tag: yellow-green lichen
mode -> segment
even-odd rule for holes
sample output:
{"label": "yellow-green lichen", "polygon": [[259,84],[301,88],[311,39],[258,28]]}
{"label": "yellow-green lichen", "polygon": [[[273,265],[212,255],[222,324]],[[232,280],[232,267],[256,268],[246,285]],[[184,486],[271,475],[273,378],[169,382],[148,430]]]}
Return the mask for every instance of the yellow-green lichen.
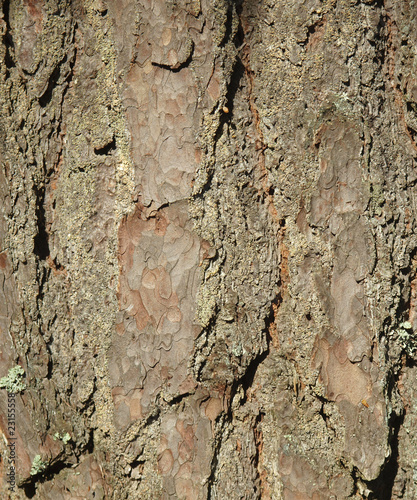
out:
{"label": "yellow-green lichen", "polygon": [[33,460],[30,472],[30,475],[34,476],[40,474],[46,470],[48,463],[42,460],[42,459],[41,455],[36,455]]}
{"label": "yellow-green lichen", "polygon": [[20,365],[18,365],[8,370],[8,375],[0,379],[0,388],[5,388],[10,393],[18,393],[23,391],[26,389],[26,385],[23,380],[23,377],[25,373],[23,369]]}

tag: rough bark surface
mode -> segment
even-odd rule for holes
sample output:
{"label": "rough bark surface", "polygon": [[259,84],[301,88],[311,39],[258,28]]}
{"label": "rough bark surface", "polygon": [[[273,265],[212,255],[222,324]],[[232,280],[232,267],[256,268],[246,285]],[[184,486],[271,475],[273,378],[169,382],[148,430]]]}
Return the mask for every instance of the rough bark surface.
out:
{"label": "rough bark surface", "polygon": [[10,430],[8,426],[8,391],[0,389],[1,498],[77,499],[122,498],[155,499],[417,499],[417,253],[416,223],[417,145],[417,6],[413,0],[168,0],[2,0],[0,20],[0,199],[0,377],[19,364],[24,370],[25,389],[16,395],[16,488],[9,490]]}

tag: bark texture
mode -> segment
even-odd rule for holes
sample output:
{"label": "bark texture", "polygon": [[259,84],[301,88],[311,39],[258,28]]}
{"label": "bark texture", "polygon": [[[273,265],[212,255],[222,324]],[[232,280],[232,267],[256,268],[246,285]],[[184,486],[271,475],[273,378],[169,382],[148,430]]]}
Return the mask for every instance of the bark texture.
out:
{"label": "bark texture", "polygon": [[416,223],[417,145],[417,6],[413,0],[73,0],[5,0],[1,3],[0,128],[0,377],[19,364],[24,370],[25,389],[16,395],[16,489],[9,491],[10,430],[8,426],[8,391],[0,389],[1,497],[53,499],[252,499],[323,500],[357,498],[385,500],[417,498],[417,253]]}

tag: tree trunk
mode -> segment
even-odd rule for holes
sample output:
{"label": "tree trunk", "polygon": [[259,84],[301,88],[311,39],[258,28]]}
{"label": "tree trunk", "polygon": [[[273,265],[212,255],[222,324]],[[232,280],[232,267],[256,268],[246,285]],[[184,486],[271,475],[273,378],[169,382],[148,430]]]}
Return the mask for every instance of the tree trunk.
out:
{"label": "tree trunk", "polygon": [[1,497],[51,499],[98,498],[177,499],[417,499],[417,336],[416,171],[417,147],[417,8],[412,0],[235,0],[3,0],[1,17],[0,120],[0,346]]}

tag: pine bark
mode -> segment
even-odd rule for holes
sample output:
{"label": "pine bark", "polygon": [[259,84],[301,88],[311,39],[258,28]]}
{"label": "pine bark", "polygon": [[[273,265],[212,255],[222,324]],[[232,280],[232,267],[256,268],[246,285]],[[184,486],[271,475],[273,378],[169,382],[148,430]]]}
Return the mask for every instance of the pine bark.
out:
{"label": "pine bark", "polygon": [[[417,10],[412,0],[178,0],[3,0],[0,4],[0,378],[18,365],[24,369],[23,388],[11,397],[10,375],[0,391],[1,498],[71,499],[76,498],[325,500],[354,498],[417,499],[417,357],[416,159],[417,155]],[[15,452],[16,486],[10,482],[11,448]],[[15,402],[15,435],[11,427],[10,398]]]}

